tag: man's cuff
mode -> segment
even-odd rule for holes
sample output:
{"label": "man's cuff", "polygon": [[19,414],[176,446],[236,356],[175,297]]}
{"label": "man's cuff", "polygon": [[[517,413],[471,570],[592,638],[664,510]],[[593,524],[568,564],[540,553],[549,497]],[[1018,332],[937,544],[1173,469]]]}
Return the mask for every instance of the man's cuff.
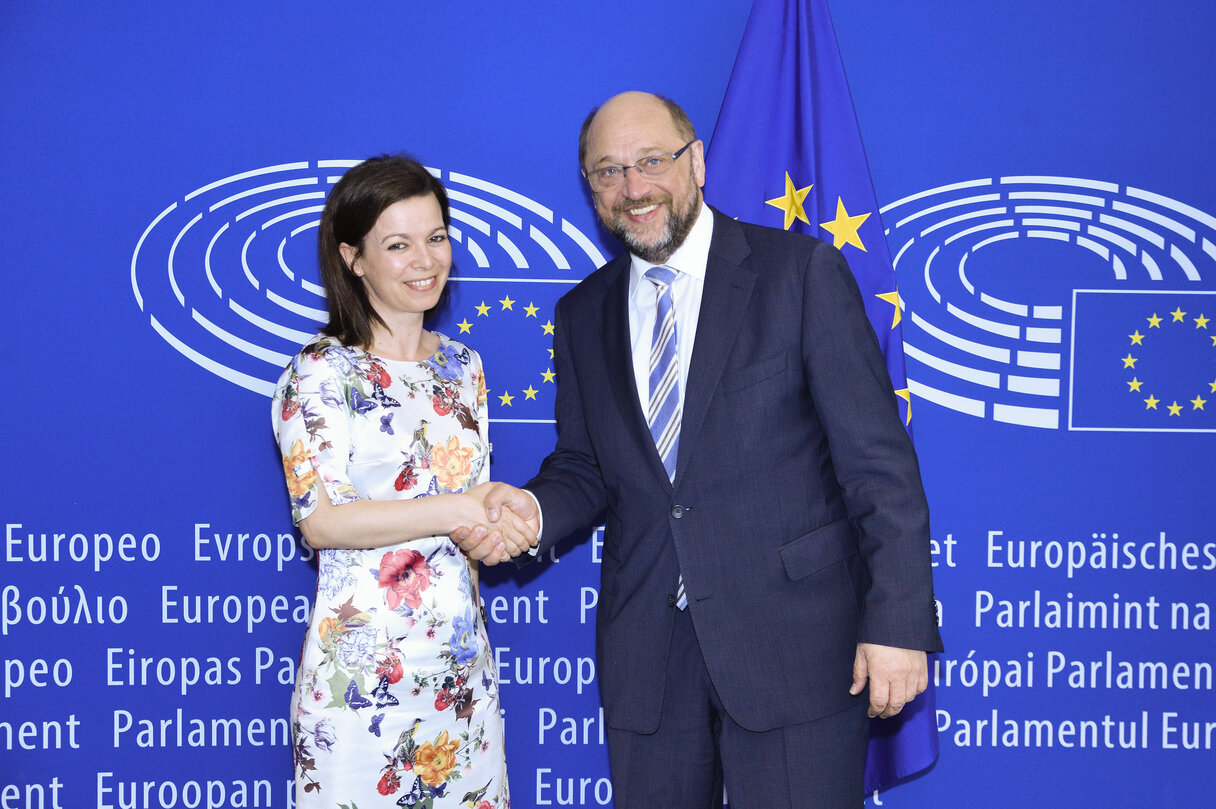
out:
{"label": "man's cuff", "polygon": [[[526,489],[520,489],[524,492],[535,502],[539,526],[537,534],[538,544],[543,531],[543,513],[540,506],[539,501],[533,493]],[[531,547],[528,552],[530,556],[535,557],[539,554],[539,546]]]}

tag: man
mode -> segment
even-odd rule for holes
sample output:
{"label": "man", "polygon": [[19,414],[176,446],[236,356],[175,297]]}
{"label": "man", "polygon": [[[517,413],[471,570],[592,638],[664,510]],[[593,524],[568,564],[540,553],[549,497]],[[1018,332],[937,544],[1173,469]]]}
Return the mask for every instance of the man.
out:
{"label": "man", "polygon": [[[857,806],[861,802],[868,716],[892,716],[927,686],[926,651],[940,650],[931,581],[927,511],[918,466],[856,284],[838,250],[814,238],[736,222],[703,204],[704,148],[683,110],[664,98],[632,91],[614,97],[588,117],[580,137],[580,162],[602,222],[629,250],[588,277],[558,303],[555,318],[558,444],[524,492],[501,483],[486,498],[490,520],[507,508],[543,528],[539,551],[604,516],[605,532],[597,622],[597,653],[617,809],[699,809],[720,804],[723,776],[733,809]],[[481,549],[481,530],[456,537],[471,555],[500,556],[503,546]]]}

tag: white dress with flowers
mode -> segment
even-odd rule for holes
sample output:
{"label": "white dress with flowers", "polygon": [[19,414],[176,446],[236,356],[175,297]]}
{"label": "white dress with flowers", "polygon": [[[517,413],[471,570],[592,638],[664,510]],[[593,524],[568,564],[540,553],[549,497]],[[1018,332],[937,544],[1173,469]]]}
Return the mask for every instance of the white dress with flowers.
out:
{"label": "white dress with flowers", "polygon": [[[496,671],[467,561],[450,539],[439,536],[368,550],[321,549],[316,600],[303,649],[292,705],[297,807],[379,807],[507,809],[509,799]],[[478,354],[440,334],[440,349],[424,362],[391,361],[321,336],[303,348],[284,371],[276,390],[272,414],[296,523],[313,511],[321,485],[337,507],[358,499],[403,499],[467,490],[488,478],[486,387]]]}

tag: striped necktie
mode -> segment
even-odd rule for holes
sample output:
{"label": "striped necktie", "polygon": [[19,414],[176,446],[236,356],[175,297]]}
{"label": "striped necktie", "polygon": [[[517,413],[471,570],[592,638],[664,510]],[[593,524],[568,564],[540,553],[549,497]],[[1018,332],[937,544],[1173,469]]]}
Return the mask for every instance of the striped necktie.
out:
{"label": "striped necktie", "polygon": [[[678,273],[667,267],[653,267],[644,276],[656,287],[657,303],[649,363],[649,405],[647,417],[651,435],[669,478],[674,479],[678,452],[681,411],[677,333],[671,286]],[[676,606],[681,610],[687,607],[687,599],[681,574],[677,584]]]}

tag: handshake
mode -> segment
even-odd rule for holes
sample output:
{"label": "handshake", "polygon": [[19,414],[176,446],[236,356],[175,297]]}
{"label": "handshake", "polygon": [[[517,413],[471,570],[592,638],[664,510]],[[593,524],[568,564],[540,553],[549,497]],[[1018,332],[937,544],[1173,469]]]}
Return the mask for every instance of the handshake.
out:
{"label": "handshake", "polygon": [[530,551],[537,546],[540,527],[540,513],[535,499],[525,491],[505,483],[487,482],[464,493],[457,525],[450,533],[450,537],[470,559],[494,566]]}

